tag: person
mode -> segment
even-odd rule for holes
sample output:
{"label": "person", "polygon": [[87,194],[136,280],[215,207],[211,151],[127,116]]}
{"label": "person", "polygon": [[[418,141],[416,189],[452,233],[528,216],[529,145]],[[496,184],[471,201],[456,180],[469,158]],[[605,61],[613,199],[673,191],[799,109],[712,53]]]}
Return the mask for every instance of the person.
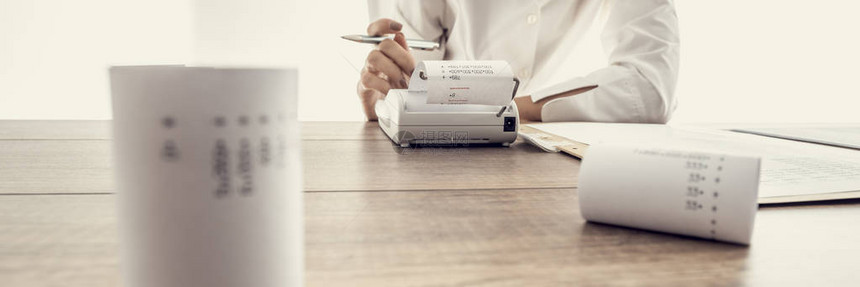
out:
{"label": "person", "polygon": [[[396,19],[381,18],[370,23],[367,29],[369,35],[394,35],[393,40],[385,40],[368,54],[357,87],[357,92],[368,120],[377,120],[373,105],[390,90],[408,88],[409,77],[419,60],[507,60],[522,84],[515,100],[522,120],[531,121],[576,121],[666,123],[675,109],[677,100],[674,94],[679,68],[679,41],[677,17],[672,0],[571,1],[567,0],[502,1],[498,0],[430,0],[424,1],[402,0],[396,2]],[[573,52],[578,41],[595,21],[602,25],[601,42],[608,55],[608,65],[586,75],[571,75],[567,80],[551,85],[546,82],[559,70],[561,62]],[[411,51],[406,45],[405,38],[418,38],[440,42],[441,48],[433,52]]]}

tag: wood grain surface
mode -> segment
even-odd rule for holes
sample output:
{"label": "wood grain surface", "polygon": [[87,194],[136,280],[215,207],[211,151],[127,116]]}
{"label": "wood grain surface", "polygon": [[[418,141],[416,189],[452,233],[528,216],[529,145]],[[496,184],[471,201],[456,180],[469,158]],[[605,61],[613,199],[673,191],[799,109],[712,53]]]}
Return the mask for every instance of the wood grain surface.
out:
{"label": "wood grain surface", "polygon": [[[517,142],[509,148],[501,147],[467,147],[449,148],[433,147],[404,149],[394,145],[389,140],[316,140],[302,142],[305,183],[305,191],[429,190],[434,189],[490,189],[574,187],[579,161],[573,158],[543,152],[528,144]],[[7,180],[0,181],[0,193],[113,193],[111,140],[0,140],[0,171]]]}
{"label": "wood grain surface", "polygon": [[[45,120],[0,120],[0,140],[55,140],[59,139],[70,140],[106,140],[111,138],[111,122],[104,120],[81,120],[77,121]],[[375,122],[302,122],[302,140],[388,140]]]}
{"label": "wood grain surface", "polygon": [[[308,286],[441,286],[702,285],[719,286],[744,285],[857,286],[860,282],[857,264],[860,252],[860,200],[771,206],[759,209],[751,246],[747,247],[585,222],[580,216],[575,188],[578,161],[565,155],[543,153],[521,142],[510,148],[417,149],[404,151],[392,146],[373,123],[306,123],[303,138],[306,189],[305,200],[306,278]],[[117,225],[111,176],[110,143],[106,122],[0,122],[0,286],[117,286],[119,282]]]}
{"label": "wood grain surface", "polygon": [[[496,191],[353,192],[347,193],[323,192],[306,194],[306,276],[308,286],[475,286],[644,285],[857,285],[856,258],[860,257],[860,234],[855,227],[860,223],[860,209],[856,202],[823,205],[776,207],[759,210],[751,247],[747,247],[585,222],[579,215],[575,189],[500,190]],[[113,194],[101,195],[0,195],[0,277],[4,286],[117,286],[119,279],[117,228]]]}

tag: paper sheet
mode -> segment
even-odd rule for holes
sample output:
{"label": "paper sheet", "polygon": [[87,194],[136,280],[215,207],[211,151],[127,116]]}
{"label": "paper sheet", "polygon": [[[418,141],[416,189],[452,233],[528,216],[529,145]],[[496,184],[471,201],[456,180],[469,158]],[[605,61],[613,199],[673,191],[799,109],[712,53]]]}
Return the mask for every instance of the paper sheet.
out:
{"label": "paper sheet", "polygon": [[725,131],[661,125],[635,124],[577,123],[548,123],[544,124],[527,125],[539,130],[592,145],[603,143],[629,143],[653,145],[658,144],[665,147],[672,147],[757,156],[762,158],[760,195],[762,203],[791,202],[779,198],[842,192],[854,192],[860,190],[860,152],[854,150]]}
{"label": "paper sheet", "polygon": [[514,88],[513,73],[509,64],[504,61],[423,61],[416,67],[410,80],[409,91],[427,93],[427,104],[470,104],[504,106],[509,104],[513,97],[512,93]]}
{"label": "paper sheet", "polygon": [[860,150],[860,127],[855,126],[853,127],[782,127],[760,128],[753,128],[733,129],[733,131],[787,139],[835,146],[856,149]]}
{"label": "paper sheet", "polygon": [[590,147],[581,167],[578,190],[580,209],[584,218],[590,221],[685,235],[749,245],[757,206],[757,189],[759,181],[759,159],[754,157],[735,156],[717,153],[693,152],[659,147],[649,148],[627,145],[598,144]]}

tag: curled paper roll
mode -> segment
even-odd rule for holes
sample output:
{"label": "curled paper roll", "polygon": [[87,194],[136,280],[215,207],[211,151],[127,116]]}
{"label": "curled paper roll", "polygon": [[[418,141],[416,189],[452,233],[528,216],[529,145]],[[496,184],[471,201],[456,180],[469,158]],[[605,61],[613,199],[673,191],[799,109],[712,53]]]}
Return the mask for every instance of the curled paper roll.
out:
{"label": "curled paper roll", "polygon": [[427,104],[472,104],[505,106],[509,104],[513,97],[515,84],[512,69],[506,61],[423,61],[416,67],[410,80],[409,91],[427,93]]}
{"label": "curled paper roll", "polygon": [[704,152],[695,152],[658,148],[645,148],[622,145],[596,145],[589,148],[580,169],[578,194],[581,213],[586,220],[596,222],[677,234],[747,245],[750,243],[757,205],[760,163],[760,158]]}

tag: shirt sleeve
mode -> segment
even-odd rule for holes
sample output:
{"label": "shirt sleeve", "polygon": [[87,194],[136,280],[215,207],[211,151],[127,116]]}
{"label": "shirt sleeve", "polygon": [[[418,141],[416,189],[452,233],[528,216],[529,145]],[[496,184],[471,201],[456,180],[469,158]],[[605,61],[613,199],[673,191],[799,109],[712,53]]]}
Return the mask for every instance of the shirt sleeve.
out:
{"label": "shirt sleeve", "polygon": [[586,76],[574,78],[535,92],[531,97],[535,101],[554,95],[584,87],[597,86],[594,89],[574,96],[554,99],[546,103],[540,113],[544,122],[561,121],[628,122],[655,123],[667,123],[678,102],[674,95],[679,65],[679,42],[677,17],[672,0],[637,0],[635,1],[619,1],[609,8],[609,16],[601,36],[602,44],[609,57],[609,66],[593,72]]}
{"label": "shirt sleeve", "polygon": [[439,42],[441,47],[433,51],[411,50],[411,52],[415,58],[416,63],[425,60],[442,60],[445,55],[445,44],[447,40],[447,34],[453,24],[453,15],[445,0],[429,0],[425,1],[401,0],[396,2],[395,16],[394,19],[403,25],[402,31],[407,39],[420,39]]}

